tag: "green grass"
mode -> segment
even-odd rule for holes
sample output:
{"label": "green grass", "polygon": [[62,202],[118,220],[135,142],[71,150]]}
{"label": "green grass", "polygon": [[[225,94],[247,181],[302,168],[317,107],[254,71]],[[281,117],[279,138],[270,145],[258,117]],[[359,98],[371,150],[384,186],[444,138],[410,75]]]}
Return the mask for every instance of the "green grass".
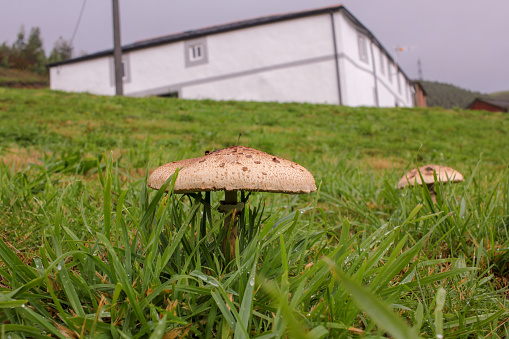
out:
{"label": "green grass", "polygon": [[[40,151],[62,152],[81,151],[91,154],[101,154],[112,149],[121,149],[125,152],[123,160],[143,169],[149,156],[160,150],[164,151],[161,160],[165,161],[184,156],[193,156],[207,149],[220,148],[238,143],[293,158],[302,158],[310,156],[333,158],[347,157],[351,159],[384,158],[405,166],[416,161],[449,163],[459,166],[474,166],[482,155],[485,164],[504,168],[508,164],[503,152],[508,146],[509,121],[507,114],[430,108],[418,109],[393,108],[389,109],[363,108],[352,108],[322,105],[230,102],[194,101],[160,98],[125,98],[97,97],[81,94],[68,94],[46,91],[21,91],[0,89],[0,115],[2,122],[0,129],[1,146],[6,147],[11,143],[25,147],[31,146]],[[145,159],[135,152],[146,153]]]}
{"label": "green grass", "polygon": [[[337,338],[390,336],[395,338],[428,337],[507,337],[509,333],[508,286],[509,262],[509,172],[507,167],[508,115],[455,110],[350,108],[321,105],[195,101],[154,98],[115,98],[41,91],[0,89],[0,148],[4,163],[0,161],[0,224],[3,232],[0,243],[0,331],[2,337],[123,337],[276,338]],[[239,222],[239,236],[234,260],[223,257],[222,239],[229,236],[223,226],[224,216],[217,211],[223,193],[182,195],[153,191],[146,187],[146,172],[165,162],[202,155],[204,151],[241,143],[300,163],[314,173],[320,191],[302,196],[256,193],[243,197],[247,207]],[[436,205],[427,191],[417,187],[400,191],[394,187],[405,169],[430,162],[452,166],[465,175],[465,183],[438,186]]]}

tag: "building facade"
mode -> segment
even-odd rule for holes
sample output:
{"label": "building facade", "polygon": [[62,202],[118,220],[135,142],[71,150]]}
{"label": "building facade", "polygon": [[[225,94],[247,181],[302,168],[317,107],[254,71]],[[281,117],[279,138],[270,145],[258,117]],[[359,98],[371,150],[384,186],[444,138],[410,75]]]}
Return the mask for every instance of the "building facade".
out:
{"label": "building facade", "polygon": [[[363,25],[342,5],[302,12],[271,16],[200,29],[130,44],[122,47],[122,62],[124,94],[130,96],[174,96],[187,99],[196,99],[297,102],[337,104],[350,106],[411,107],[415,105],[415,88],[412,82],[369,30]],[[73,92],[86,92],[102,95],[115,95],[113,51],[109,50],[49,65],[51,89]]]}

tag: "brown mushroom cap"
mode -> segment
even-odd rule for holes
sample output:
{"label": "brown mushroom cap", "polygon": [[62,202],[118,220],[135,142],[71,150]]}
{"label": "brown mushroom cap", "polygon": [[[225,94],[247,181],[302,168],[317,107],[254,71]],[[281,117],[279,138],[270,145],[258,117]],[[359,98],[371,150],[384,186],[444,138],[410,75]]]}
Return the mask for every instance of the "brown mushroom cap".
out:
{"label": "brown mushroom cap", "polygon": [[425,185],[430,185],[435,183],[433,173],[436,172],[437,180],[443,182],[460,182],[464,180],[463,175],[457,171],[452,168],[435,165],[430,164],[430,165],[423,166],[412,170],[407,173],[399,180],[398,184],[398,188],[401,189],[409,185],[422,185],[422,181],[419,172],[421,173]]}
{"label": "brown mushroom cap", "polygon": [[308,193],[316,190],[315,181],[310,172],[303,167],[291,161],[274,156],[248,147],[234,146],[208,153],[205,156],[168,163],[156,169],[150,176],[148,180],[148,186],[154,189],[159,189],[170,176],[175,172],[177,168],[181,168],[174,186],[174,193],[187,193],[203,191],[234,190],[242,190],[264,192],[297,193]]}

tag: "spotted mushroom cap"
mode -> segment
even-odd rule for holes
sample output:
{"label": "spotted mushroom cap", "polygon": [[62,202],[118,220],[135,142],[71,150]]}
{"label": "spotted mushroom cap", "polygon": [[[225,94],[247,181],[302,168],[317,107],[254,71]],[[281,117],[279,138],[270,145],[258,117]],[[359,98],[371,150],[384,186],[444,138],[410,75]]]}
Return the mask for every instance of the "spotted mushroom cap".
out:
{"label": "spotted mushroom cap", "polygon": [[398,188],[401,189],[409,185],[422,185],[422,181],[419,172],[421,173],[423,179],[425,184],[429,185],[435,182],[434,178],[433,173],[436,172],[437,180],[443,182],[452,182],[454,183],[463,181],[464,179],[462,174],[450,167],[447,167],[436,165],[431,164],[417,168],[410,171],[403,176],[398,183]]}
{"label": "spotted mushroom cap", "polygon": [[148,180],[148,186],[154,189],[159,189],[170,176],[180,167],[180,171],[174,187],[174,193],[187,193],[203,191],[234,190],[242,190],[263,192],[298,193],[309,193],[316,190],[314,178],[308,170],[296,163],[248,147],[238,146],[233,146],[208,153],[205,156],[168,163],[156,169],[150,176]]}

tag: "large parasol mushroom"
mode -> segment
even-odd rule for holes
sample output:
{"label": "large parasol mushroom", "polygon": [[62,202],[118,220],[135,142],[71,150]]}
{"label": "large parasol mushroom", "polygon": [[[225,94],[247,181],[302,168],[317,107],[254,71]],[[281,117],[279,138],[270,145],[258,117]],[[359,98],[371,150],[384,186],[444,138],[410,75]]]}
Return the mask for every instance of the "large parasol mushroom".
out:
{"label": "large parasol mushroom", "polygon": [[450,167],[446,167],[437,165],[430,164],[412,170],[405,174],[398,182],[398,189],[402,189],[407,186],[422,185],[426,185],[434,202],[436,202],[436,193],[434,189],[435,181],[434,173],[436,173],[437,181],[444,183],[453,183],[462,182],[464,179],[462,174]]}
{"label": "large parasol mushroom", "polygon": [[[291,161],[268,154],[248,147],[238,146],[234,146],[211,152],[206,152],[205,156],[168,163],[156,169],[150,176],[148,180],[148,186],[154,189],[160,189],[166,180],[180,167],[179,174],[174,186],[174,193],[187,193],[225,190],[225,200],[221,202],[219,209],[222,213],[233,212],[225,218],[225,226],[231,229],[230,244],[231,257],[234,257],[234,247],[237,231],[235,224],[235,215],[239,215],[243,208],[243,204],[237,201],[237,191],[266,192],[274,192],[296,194],[309,193],[316,190],[315,181],[310,172],[300,165]],[[224,251],[226,246],[226,241],[223,245]]]}

